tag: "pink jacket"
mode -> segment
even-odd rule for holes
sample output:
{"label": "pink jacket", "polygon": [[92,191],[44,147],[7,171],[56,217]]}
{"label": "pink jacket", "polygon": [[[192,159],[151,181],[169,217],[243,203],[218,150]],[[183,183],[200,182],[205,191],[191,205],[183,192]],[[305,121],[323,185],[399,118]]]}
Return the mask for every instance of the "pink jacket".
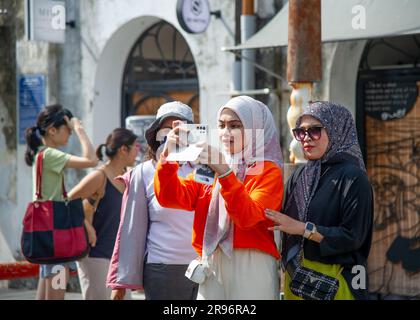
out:
{"label": "pink jacket", "polygon": [[121,219],[119,228],[107,278],[107,287],[114,289],[130,289],[135,290],[143,288],[143,272],[144,260],[146,252],[146,243],[148,228],[148,210],[146,194],[143,179],[143,168],[144,164],[142,163],[126,174],[118,178],[121,182],[125,183],[126,188],[123,197],[121,209]]}

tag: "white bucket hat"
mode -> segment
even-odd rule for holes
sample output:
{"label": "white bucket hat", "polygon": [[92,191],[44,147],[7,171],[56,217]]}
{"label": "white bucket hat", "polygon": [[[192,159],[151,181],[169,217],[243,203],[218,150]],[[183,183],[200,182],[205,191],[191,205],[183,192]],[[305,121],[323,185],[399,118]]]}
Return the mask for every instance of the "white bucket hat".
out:
{"label": "white bucket hat", "polygon": [[160,144],[156,139],[157,132],[159,131],[161,125],[165,119],[172,117],[186,122],[192,124],[194,120],[193,112],[191,108],[187,105],[179,101],[175,101],[164,104],[160,107],[157,113],[156,119],[148,128],[145,133],[145,137],[148,144],[155,152],[157,150]]}

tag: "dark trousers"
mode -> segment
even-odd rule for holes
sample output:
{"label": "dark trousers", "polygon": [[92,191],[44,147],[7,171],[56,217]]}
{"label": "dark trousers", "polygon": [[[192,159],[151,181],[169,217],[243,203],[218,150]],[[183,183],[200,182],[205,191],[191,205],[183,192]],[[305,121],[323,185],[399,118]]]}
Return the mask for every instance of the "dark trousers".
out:
{"label": "dark trousers", "polygon": [[198,292],[198,285],[185,277],[185,273],[189,265],[177,265],[155,264],[150,264],[146,263],[144,269],[144,276],[143,281],[146,300],[196,300]]}

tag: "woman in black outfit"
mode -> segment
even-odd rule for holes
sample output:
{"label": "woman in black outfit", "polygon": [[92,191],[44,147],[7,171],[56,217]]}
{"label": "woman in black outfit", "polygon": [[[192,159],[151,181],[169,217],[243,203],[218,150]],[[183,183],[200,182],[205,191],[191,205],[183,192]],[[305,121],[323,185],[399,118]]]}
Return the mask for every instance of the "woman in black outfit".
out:
{"label": "woman in black outfit", "polygon": [[[266,210],[267,216],[278,224],[275,228],[283,232],[282,263],[285,273],[285,299],[328,299],[320,290],[333,292],[331,299],[367,299],[367,273],[366,266],[372,238],[373,204],[373,193],[367,175],[356,133],[356,127],[351,114],[345,107],[328,102],[316,102],[309,105],[298,119],[296,127],[293,131],[295,138],[301,142],[308,163],[294,172],[287,183],[282,213]],[[318,272],[338,280],[338,291],[331,288],[315,289],[318,279]],[[298,279],[296,270],[300,265],[316,272],[305,278]],[[314,290],[318,290],[319,295],[315,297]]]}

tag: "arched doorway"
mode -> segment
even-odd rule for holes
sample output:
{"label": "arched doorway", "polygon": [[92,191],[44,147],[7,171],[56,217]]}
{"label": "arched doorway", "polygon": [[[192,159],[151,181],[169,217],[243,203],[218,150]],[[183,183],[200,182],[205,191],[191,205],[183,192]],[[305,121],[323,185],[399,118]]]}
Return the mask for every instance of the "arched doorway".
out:
{"label": "arched doorway", "polygon": [[393,295],[414,296],[420,293],[420,86],[420,35],[407,36],[383,39],[374,39],[367,43],[360,65],[357,89],[357,119],[361,143],[363,147],[369,177],[374,187],[375,195],[374,230],[372,247],[369,262],[370,290],[383,295]]}
{"label": "arched doorway", "polygon": [[159,21],[146,30],[135,43],[128,57],[124,72],[122,94],[122,124],[126,117],[136,115],[155,115],[159,106],[166,102],[178,100],[185,103],[192,107],[196,122],[199,122],[199,85],[197,71],[193,56],[185,39],[172,25],[164,21]]}

